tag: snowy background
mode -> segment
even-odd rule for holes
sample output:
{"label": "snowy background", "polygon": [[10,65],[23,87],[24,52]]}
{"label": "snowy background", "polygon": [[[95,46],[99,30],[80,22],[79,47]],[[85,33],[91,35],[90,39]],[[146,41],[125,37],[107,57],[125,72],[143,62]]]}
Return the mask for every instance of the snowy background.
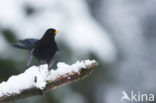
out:
{"label": "snowy background", "polygon": [[[87,59],[94,59],[98,60],[100,65],[96,71],[92,75],[85,79],[59,88],[49,93],[45,97],[39,96],[32,97],[22,100],[17,101],[14,103],[35,103],[33,102],[42,103],[89,103],[121,103],[122,90],[127,91],[127,92],[132,90],[137,92],[140,91],[144,93],[152,93],[156,94],[156,82],[155,84],[156,72],[156,49],[155,45],[156,41],[156,11],[155,13],[156,5],[156,0],[21,0],[23,1],[15,0],[4,0],[0,2],[0,82],[7,80],[9,76],[21,73],[26,69],[26,60],[28,55],[26,51],[14,49],[11,45],[17,42],[18,39],[31,38],[40,38],[47,28],[55,28],[60,31],[56,38],[60,51],[58,61],[62,61],[70,64],[74,63],[78,60]],[[38,64],[34,59],[32,64]]]}

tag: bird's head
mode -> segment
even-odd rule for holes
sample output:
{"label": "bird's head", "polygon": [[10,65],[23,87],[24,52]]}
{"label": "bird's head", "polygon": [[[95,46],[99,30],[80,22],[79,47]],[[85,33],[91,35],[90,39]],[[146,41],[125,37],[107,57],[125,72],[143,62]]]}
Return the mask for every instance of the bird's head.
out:
{"label": "bird's head", "polygon": [[59,31],[52,28],[51,28],[47,30],[46,33],[47,34],[54,35],[55,36]]}
{"label": "bird's head", "polygon": [[51,28],[47,30],[46,31],[43,37],[41,38],[44,40],[54,40],[55,39],[55,35],[60,31],[58,31],[52,28]]}

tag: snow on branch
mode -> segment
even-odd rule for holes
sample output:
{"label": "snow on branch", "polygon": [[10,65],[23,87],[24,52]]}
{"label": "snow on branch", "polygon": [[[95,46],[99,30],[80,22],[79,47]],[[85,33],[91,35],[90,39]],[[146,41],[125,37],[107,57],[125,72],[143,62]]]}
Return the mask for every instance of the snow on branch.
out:
{"label": "snow on branch", "polygon": [[87,76],[98,64],[95,60],[84,60],[80,62],[78,61],[74,64],[73,65],[69,65],[62,62],[59,62],[57,65],[57,69],[55,70],[51,69],[53,70],[48,71],[48,65],[46,64],[38,66],[33,66],[27,69],[25,72],[15,76],[11,76],[8,80],[8,81],[0,83],[0,103],[2,103],[8,101],[16,100],[22,98],[24,98],[35,95],[41,95],[62,85],[73,82]]}

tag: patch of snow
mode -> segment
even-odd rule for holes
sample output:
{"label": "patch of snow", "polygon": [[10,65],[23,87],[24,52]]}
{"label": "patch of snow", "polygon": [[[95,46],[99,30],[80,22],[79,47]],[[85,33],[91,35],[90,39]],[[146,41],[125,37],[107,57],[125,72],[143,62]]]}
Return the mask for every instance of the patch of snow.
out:
{"label": "patch of snow", "polygon": [[[42,89],[45,87],[46,83],[43,78],[41,72],[39,72],[39,70],[37,66],[32,66],[23,73],[20,74],[16,76],[11,76],[8,80],[7,82],[2,82],[0,85],[0,97],[4,95],[17,94],[21,92],[23,90],[28,89],[34,87]],[[36,77],[36,81],[35,83],[35,79]]]}
{"label": "patch of snow", "polygon": [[62,62],[58,63],[57,66],[58,67],[57,70],[53,70],[53,68],[50,72],[49,79],[53,81],[54,80],[61,76],[62,75],[69,73],[73,74],[71,73],[76,72],[77,72],[82,68],[87,68],[87,66],[93,63],[97,63],[96,62],[95,60],[83,60],[85,61],[80,61],[82,62],[78,61],[74,64],[73,65],[69,65]]}
{"label": "patch of snow", "polygon": [[52,69],[49,73],[48,69],[48,65],[46,64],[38,66],[33,66],[27,69],[25,72],[15,76],[11,76],[6,82],[2,82],[0,85],[0,97],[4,95],[18,94],[22,92],[21,91],[35,87],[43,90],[46,85],[46,81],[50,80],[52,81],[56,79],[62,75],[64,75],[68,73],[78,72],[81,68],[87,68],[87,66],[93,63],[97,63],[96,62],[95,60],[84,60],[82,61],[77,61],[75,64],[71,65],[66,64],[62,62],[58,63],[57,66],[58,66],[56,70],[54,70]]}

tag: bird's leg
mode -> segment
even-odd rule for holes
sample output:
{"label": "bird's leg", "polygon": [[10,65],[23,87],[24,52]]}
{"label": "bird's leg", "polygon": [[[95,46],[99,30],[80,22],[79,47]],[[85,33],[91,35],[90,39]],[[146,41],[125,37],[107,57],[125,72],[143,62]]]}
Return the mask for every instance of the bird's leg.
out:
{"label": "bird's leg", "polygon": [[49,69],[53,66],[54,62],[56,59],[58,52],[56,52],[54,56],[48,63],[48,69]]}
{"label": "bird's leg", "polygon": [[29,54],[27,62],[27,66],[29,66],[31,62],[34,49],[33,49],[29,51]]}

